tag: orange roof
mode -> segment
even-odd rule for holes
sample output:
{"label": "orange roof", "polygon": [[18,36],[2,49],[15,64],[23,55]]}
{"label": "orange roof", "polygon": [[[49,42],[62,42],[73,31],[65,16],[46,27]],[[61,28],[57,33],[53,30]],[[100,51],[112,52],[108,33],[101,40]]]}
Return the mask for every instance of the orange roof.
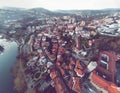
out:
{"label": "orange roof", "polygon": [[80,64],[80,60],[77,60],[76,62],[76,66],[81,69],[83,69],[82,65]]}
{"label": "orange roof", "polygon": [[50,73],[50,76],[53,80],[56,76],[57,78],[57,75],[55,71],[54,71]]}
{"label": "orange roof", "polygon": [[[91,77],[93,82],[100,87],[101,87],[108,91],[109,85],[110,83],[102,78],[103,77],[98,76],[96,73],[92,73]],[[114,92],[113,91],[113,93],[114,93]]]}
{"label": "orange roof", "polygon": [[76,72],[78,76],[82,77],[84,74],[82,70],[76,67],[75,67],[74,71]]}
{"label": "orange roof", "polygon": [[109,91],[109,93],[120,93],[120,88],[118,91],[117,87],[118,88],[115,84],[111,84],[108,89]]}
{"label": "orange roof", "polygon": [[64,68],[63,70],[60,66],[59,68],[60,70],[62,75],[66,75],[65,74]]}
{"label": "orange roof", "polygon": [[78,93],[82,93],[81,87],[80,84],[80,78],[76,77],[74,77],[73,80],[74,83],[72,89]]}

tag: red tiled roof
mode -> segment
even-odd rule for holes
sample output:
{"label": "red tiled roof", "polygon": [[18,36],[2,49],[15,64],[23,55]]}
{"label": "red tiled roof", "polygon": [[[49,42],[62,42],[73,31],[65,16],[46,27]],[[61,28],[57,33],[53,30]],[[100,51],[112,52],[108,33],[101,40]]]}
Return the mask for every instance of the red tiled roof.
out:
{"label": "red tiled roof", "polygon": [[108,87],[109,93],[120,93],[120,89],[116,89],[118,88],[116,85],[112,83],[111,85],[110,83],[109,89]]}
{"label": "red tiled roof", "polygon": [[84,75],[83,71],[80,69],[76,67],[75,68],[74,70],[78,76],[83,77]]}
{"label": "red tiled roof", "polygon": [[55,71],[53,71],[50,73],[50,76],[53,80],[56,76],[57,78],[57,75]]}
{"label": "red tiled roof", "polygon": [[76,77],[74,77],[73,80],[74,83],[72,88],[75,92],[80,93],[82,93],[82,91],[80,83],[80,78]]}
{"label": "red tiled roof", "polygon": [[97,85],[100,87],[104,88],[106,90],[110,93],[120,93],[120,89],[118,89],[118,87],[114,84],[111,82],[109,82],[105,80],[99,76],[95,73],[92,73],[92,77],[91,75],[92,79],[92,81]]}
{"label": "red tiled roof", "polygon": [[76,67],[81,68],[79,69],[83,69],[82,65],[80,64],[80,60],[76,60]]}
{"label": "red tiled roof", "polygon": [[100,87],[105,88],[103,89],[108,90],[109,84],[111,84],[99,76],[95,73],[92,73],[91,77],[93,82]]}
{"label": "red tiled roof", "polygon": [[64,68],[63,70],[60,66],[59,68],[62,75],[66,75],[65,74]]}

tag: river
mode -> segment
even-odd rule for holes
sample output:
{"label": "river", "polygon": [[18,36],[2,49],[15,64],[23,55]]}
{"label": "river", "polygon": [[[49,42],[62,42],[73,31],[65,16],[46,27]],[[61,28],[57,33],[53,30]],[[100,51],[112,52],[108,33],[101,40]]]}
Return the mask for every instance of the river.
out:
{"label": "river", "polygon": [[12,41],[8,41],[5,39],[0,39],[0,45],[4,46],[4,51],[1,55],[0,53],[0,93],[16,93],[14,90],[12,73],[11,74],[11,69],[14,65],[16,61],[16,57],[18,53],[18,46],[16,42]]}

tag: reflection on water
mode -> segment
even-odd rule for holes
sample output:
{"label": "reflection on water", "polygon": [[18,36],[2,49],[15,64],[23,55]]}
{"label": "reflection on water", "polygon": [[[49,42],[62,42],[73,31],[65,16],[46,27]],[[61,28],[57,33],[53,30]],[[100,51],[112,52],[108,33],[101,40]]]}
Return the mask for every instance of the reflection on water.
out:
{"label": "reflection on water", "polygon": [[4,46],[4,51],[1,55],[0,53],[0,93],[15,93],[13,89],[13,82],[12,73],[10,71],[16,60],[17,53],[18,51],[18,47],[16,43],[16,42],[5,40],[7,39],[0,39],[0,45]]}

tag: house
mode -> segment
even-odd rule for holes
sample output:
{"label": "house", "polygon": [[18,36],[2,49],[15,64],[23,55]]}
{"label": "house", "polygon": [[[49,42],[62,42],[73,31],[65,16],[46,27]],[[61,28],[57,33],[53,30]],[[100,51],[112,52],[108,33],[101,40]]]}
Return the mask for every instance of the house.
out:
{"label": "house", "polygon": [[73,29],[74,27],[74,25],[73,24],[69,24],[67,25],[68,29]]}
{"label": "house", "polygon": [[81,50],[81,41],[80,36],[76,36],[75,38],[76,44],[76,48],[79,50]]}
{"label": "house", "polygon": [[56,93],[69,93],[69,91],[64,81],[63,80],[63,79],[60,74],[58,70],[56,69],[54,68],[56,67],[52,67],[52,69],[50,71],[50,76],[52,79],[54,83],[56,91]]}
{"label": "house", "polygon": [[76,67],[81,69],[82,71],[83,67],[81,64],[80,60],[76,60]]}
{"label": "house", "polygon": [[57,77],[57,75],[56,71],[52,71],[50,74],[50,77],[53,79]]}
{"label": "house", "polygon": [[80,85],[80,78],[76,77],[73,77],[73,85],[72,90],[73,90],[78,93],[82,93],[82,89]]}
{"label": "house", "polygon": [[76,72],[77,76],[82,77],[84,76],[84,72],[80,69],[81,68],[75,67],[74,71]]}
{"label": "house", "polygon": [[65,53],[65,48],[60,46],[58,50],[58,54],[62,54],[61,55]]}
{"label": "house", "polygon": [[116,72],[116,55],[113,53],[106,51],[101,52],[99,53],[98,64],[97,70],[98,74],[99,75],[108,80],[112,82],[115,82]]}
{"label": "house", "polygon": [[[102,88],[108,91],[109,93],[120,93],[120,87],[119,89],[120,85],[120,61],[116,53],[115,52],[105,51],[101,51],[99,54],[98,62],[97,63],[98,65],[96,69],[92,74],[92,80],[97,86]],[[113,91],[114,89],[114,92]]]}

